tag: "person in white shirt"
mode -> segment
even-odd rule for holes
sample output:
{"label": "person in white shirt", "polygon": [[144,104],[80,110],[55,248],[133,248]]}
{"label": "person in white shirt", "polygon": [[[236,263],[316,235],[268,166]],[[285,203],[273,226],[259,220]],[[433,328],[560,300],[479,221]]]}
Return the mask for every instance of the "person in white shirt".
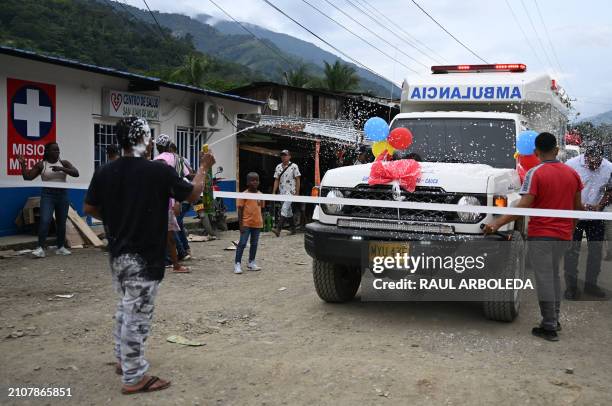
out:
{"label": "person in white shirt", "polygon": [[[297,165],[290,160],[291,156],[288,150],[284,150],[280,152],[281,159],[281,163],[277,165],[274,175],[275,180],[272,193],[276,194],[277,190],[284,195],[299,195],[300,189],[300,180],[301,174]],[[275,230],[272,230],[278,238],[285,222],[288,221],[291,229],[291,234],[295,234],[295,224],[293,218],[293,214],[291,202],[285,201],[282,206],[278,222]]]}
{"label": "person in white shirt", "polygon": [[[585,233],[587,238],[588,254],[585,278],[584,293],[603,299],[607,294],[596,284],[601,269],[602,249],[605,236],[605,222],[601,220],[578,220],[573,237],[574,242],[565,255],[565,277],[566,285],[565,298],[569,300],[575,300],[579,298],[578,281],[578,263],[582,238]],[[586,210],[595,211],[602,211],[605,206],[604,193],[612,172],[612,163],[603,157],[603,146],[595,141],[583,142],[584,153],[567,161],[566,164],[576,170],[582,180],[584,187],[582,191],[582,201]]]}

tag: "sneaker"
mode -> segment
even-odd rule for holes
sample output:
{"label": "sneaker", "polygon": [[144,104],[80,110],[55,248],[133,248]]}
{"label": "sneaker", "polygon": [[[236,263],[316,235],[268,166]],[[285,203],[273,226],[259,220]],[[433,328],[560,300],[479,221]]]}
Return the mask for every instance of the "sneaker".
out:
{"label": "sneaker", "polygon": [[39,247],[32,251],[32,255],[35,257],[39,258],[43,258],[46,256],[45,251],[42,247]]}
{"label": "sneaker", "polygon": [[547,330],[541,327],[534,327],[532,330],[532,335],[542,338],[548,341],[553,341],[551,342],[559,341],[559,338],[557,332],[553,330]]}
{"label": "sneaker", "polygon": [[55,254],[58,255],[66,256],[67,255],[71,255],[71,251],[70,251],[64,247],[61,247],[55,251]]}
{"label": "sneaker", "polygon": [[578,291],[576,288],[567,288],[565,291],[564,296],[566,300],[572,300],[570,301],[578,300],[579,296],[579,292]]}
{"label": "sneaker", "polygon": [[234,270],[234,274],[242,274],[241,264],[239,263],[235,263]]}
{"label": "sneaker", "polygon": [[596,285],[585,285],[584,289],[584,293],[585,293],[598,298],[606,298],[606,292]]}
{"label": "sneaker", "polygon": [[252,261],[248,263],[247,268],[250,271],[259,271],[262,269],[254,262],[256,261]]}

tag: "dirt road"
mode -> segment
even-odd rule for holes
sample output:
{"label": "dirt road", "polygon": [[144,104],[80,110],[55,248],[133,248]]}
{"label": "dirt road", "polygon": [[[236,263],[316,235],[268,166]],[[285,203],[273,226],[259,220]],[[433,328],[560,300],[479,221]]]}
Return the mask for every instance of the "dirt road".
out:
{"label": "dirt road", "polygon": [[[71,257],[50,256],[40,261],[22,257],[0,260],[0,404],[71,404],[230,405],[461,404],[612,404],[612,302],[563,302],[561,342],[549,343],[530,336],[530,329],[538,320],[539,311],[533,294],[523,304],[520,317],[511,325],[484,320],[477,305],[468,303],[363,303],[358,300],[340,306],[323,303],[314,292],[310,259],[303,250],[303,235],[279,238],[263,234],[258,259],[263,271],[255,273],[231,274],[234,251],[223,251],[238,234],[230,231],[217,241],[193,244],[196,260],[191,262],[192,275],[167,275],[161,286],[147,352],[151,372],[174,381],[170,390],[128,398],[120,394],[120,378],[114,374],[111,338],[112,318],[115,302],[105,253],[94,249],[76,250]],[[71,399],[27,399],[7,398],[7,387],[71,387]],[[169,335],[180,335],[207,343],[201,347],[187,347],[166,342]],[[73,298],[56,298],[55,294],[74,294]]]}

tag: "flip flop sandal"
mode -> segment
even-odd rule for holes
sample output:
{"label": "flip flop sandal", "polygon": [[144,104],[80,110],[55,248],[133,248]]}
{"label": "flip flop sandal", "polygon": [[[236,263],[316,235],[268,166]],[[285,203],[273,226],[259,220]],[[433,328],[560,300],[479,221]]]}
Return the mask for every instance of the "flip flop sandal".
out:
{"label": "flip flop sandal", "polygon": [[191,270],[189,268],[182,266],[181,267],[177,269],[173,269],[172,272],[175,273],[191,273]]}
{"label": "flip flop sandal", "polygon": [[127,390],[124,388],[122,388],[121,393],[125,395],[129,395],[139,393],[144,393],[162,390],[167,388],[172,384],[169,380],[166,384],[156,387],[151,387],[161,379],[156,376],[151,376],[149,380],[140,388],[136,390]]}

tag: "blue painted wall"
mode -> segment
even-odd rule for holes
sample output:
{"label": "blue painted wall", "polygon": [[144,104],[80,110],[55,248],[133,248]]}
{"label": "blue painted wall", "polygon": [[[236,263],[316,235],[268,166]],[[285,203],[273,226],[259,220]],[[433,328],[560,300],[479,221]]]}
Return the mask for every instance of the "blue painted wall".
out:
{"label": "blue painted wall", "polygon": [[[29,197],[35,197],[40,196],[40,187],[21,187],[19,188],[0,188],[0,236],[12,235],[19,233],[14,221],[20,211]],[[82,208],[86,190],[78,189],[69,189],[68,192],[70,201],[72,206],[81,216],[83,215]]]}
{"label": "blue painted wall", "polygon": [[[223,191],[232,192],[236,192],[236,188],[237,184],[236,180],[224,180],[218,182],[219,188]],[[236,212],[236,203],[235,199],[224,198],[224,203],[226,206],[228,212]]]}

